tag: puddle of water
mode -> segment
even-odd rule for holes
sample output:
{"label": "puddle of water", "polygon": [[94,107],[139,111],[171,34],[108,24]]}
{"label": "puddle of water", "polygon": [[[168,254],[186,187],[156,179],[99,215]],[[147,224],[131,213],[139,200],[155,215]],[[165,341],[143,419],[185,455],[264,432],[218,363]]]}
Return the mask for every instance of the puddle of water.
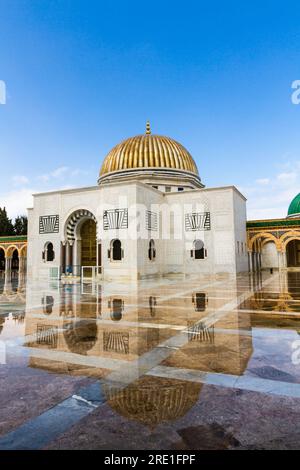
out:
{"label": "puddle of water", "polygon": [[[58,404],[72,392],[77,397],[83,380],[101,380],[106,402],[115,413],[149,427],[183,418],[201,398],[204,384],[213,384],[220,380],[220,387],[236,388],[240,377],[249,379],[249,388],[265,394],[267,384],[272,383],[275,391],[281,386],[284,393],[298,394],[298,388],[291,392],[284,388],[284,384],[300,385],[300,368],[292,359],[295,342],[300,339],[300,316],[288,317],[289,313],[297,314],[300,310],[300,292],[292,275],[283,280],[278,276],[263,276],[254,282],[246,275],[235,280],[227,279],[214,281],[161,279],[153,286],[144,281],[129,286],[121,292],[110,284],[63,284],[59,282],[18,283],[18,278],[0,280],[0,374],[8,395],[12,390],[15,398],[11,401],[12,429],[23,422],[20,415],[22,387],[21,376],[27,385],[26,399],[28,404],[32,395],[36,400],[36,409],[24,415],[24,420],[33,418],[49,408],[49,398],[40,390],[44,383],[56,385],[52,404]],[[258,312],[287,312],[278,317]],[[1,430],[0,435],[11,430],[9,425]]]}

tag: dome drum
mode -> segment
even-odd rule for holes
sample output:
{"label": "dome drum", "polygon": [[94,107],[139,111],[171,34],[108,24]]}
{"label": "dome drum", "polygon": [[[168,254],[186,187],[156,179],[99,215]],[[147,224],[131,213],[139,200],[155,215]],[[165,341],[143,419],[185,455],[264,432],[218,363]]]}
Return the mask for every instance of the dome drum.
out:
{"label": "dome drum", "polygon": [[133,169],[129,169],[110,172],[99,177],[98,184],[106,184],[116,182],[136,180],[137,181],[143,181],[152,184],[191,185],[194,187],[200,188],[204,187],[199,178],[199,177],[192,172],[184,171],[176,169],[156,168],[147,168],[139,169],[135,168]]}

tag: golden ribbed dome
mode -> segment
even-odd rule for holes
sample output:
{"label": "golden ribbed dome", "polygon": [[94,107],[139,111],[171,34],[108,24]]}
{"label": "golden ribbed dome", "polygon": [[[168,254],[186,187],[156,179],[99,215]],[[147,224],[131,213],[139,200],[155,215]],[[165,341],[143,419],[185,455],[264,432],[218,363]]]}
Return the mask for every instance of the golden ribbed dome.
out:
{"label": "golden ribbed dome", "polygon": [[159,169],[167,169],[187,171],[198,175],[197,167],[190,153],[179,143],[168,137],[150,134],[150,125],[147,124],[146,134],[129,138],[116,145],[107,155],[102,165],[100,172],[100,177],[108,173],[134,169]]}

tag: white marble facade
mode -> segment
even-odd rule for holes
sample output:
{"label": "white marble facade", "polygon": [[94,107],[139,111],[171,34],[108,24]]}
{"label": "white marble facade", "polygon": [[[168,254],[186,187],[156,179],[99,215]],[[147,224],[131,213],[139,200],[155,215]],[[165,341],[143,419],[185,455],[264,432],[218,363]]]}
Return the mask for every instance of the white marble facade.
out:
{"label": "white marble facade", "polygon": [[[246,202],[244,197],[234,186],[204,189],[200,188],[166,192],[154,188],[147,183],[136,181],[121,181],[93,187],[57,191],[34,195],[34,207],[29,209],[28,254],[28,276],[32,279],[49,277],[55,267],[62,272],[67,265],[77,266],[67,274],[80,275],[81,258],[80,247],[81,240],[80,226],[84,220],[91,218],[95,221],[97,229],[97,263],[99,267],[99,279],[139,279],[151,276],[160,276],[172,274],[212,274],[225,273],[234,274],[248,270],[248,263],[246,245]],[[107,225],[104,219],[105,210],[109,210],[113,221],[116,208],[126,212],[127,218],[124,224],[124,214],[119,228],[113,228],[114,222]],[[121,244],[122,256],[120,260],[112,260],[111,249],[113,240],[120,240]],[[53,244],[54,258],[47,260],[47,245]],[[200,247],[203,257],[196,259],[194,251]],[[67,232],[74,214],[73,234]],[[149,260],[150,239],[152,246],[154,256]]]}

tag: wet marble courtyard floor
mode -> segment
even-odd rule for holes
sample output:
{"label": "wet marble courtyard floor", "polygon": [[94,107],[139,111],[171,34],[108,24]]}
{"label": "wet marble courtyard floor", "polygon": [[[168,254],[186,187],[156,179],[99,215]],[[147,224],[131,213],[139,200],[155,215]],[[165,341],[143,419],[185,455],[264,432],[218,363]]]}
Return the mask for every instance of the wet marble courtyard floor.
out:
{"label": "wet marble courtyard floor", "polygon": [[300,272],[240,275],[235,279],[227,277],[146,280],[135,283],[91,283],[48,281],[33,283],[18,275],[0,278],[0,449],[141,449],[174,450],[221,449],[298,449],[300,441]]}

